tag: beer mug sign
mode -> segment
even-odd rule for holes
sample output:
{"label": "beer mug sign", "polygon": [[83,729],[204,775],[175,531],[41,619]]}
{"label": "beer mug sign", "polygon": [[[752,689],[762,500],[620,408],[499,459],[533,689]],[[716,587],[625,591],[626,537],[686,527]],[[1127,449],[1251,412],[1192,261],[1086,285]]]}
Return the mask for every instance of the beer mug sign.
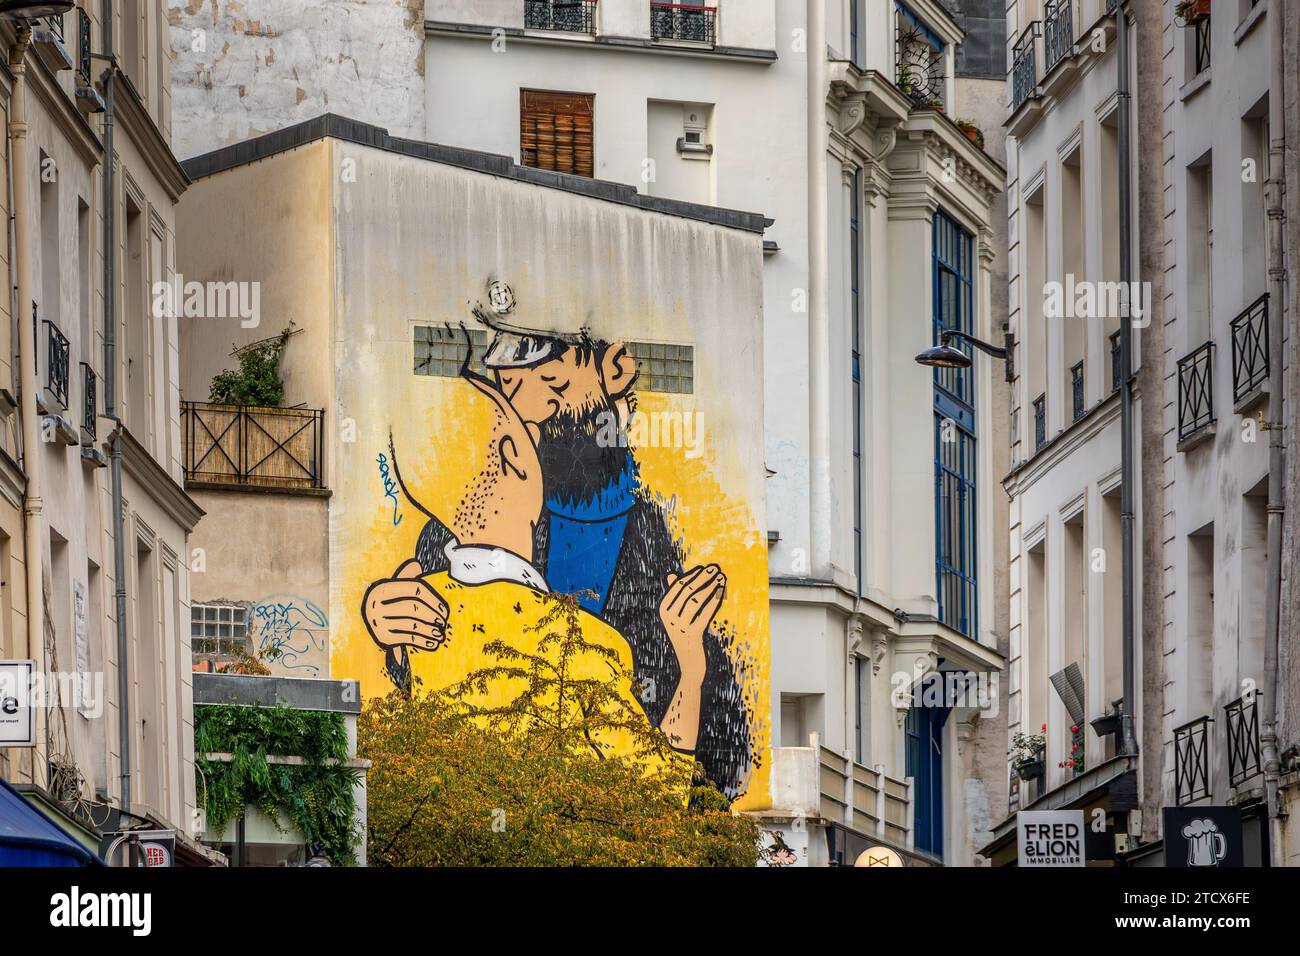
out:
{"label": "beer mug sign", "polygon": [[1219,832],[1216,824],[1211,819],[1198,819],[1192,821],[1182,828],[1182,834],[1188,845],[1188,855],[1187,866],[1192,867],[1214,867],[1219,865],[1227,856],[1227,841],[1225,835]]}

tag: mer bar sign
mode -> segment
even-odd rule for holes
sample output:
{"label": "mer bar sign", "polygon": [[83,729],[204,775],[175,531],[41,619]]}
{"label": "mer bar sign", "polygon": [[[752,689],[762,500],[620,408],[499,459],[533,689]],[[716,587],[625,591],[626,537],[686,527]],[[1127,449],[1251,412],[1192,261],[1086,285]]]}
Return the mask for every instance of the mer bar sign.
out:
{"label": "mer bar sign", "polygon": [[1081,867],[1085,865],[1085,842],[1084,811],[1080,810],[1020,811],[1017,815],[1018,865],[1022,867]]}

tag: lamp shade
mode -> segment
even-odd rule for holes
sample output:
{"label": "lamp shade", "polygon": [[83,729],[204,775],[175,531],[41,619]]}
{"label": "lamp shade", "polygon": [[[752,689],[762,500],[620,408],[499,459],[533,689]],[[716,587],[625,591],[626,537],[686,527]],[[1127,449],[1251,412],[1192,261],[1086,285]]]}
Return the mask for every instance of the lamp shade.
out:
{"label": "lamp shade", "polygon": [[0,18],[19,20],[39,19],[50,16],[61,16],[75,7],[75,0],[0,0]]}
{"label": "lamp shade", "polygon": [[916,356],[915,361],[920,364],[928,366],[946,368],[969,368],[972,364],[972,359],[968,354],[954,347],[947,345],[940,345],[925,350]]}

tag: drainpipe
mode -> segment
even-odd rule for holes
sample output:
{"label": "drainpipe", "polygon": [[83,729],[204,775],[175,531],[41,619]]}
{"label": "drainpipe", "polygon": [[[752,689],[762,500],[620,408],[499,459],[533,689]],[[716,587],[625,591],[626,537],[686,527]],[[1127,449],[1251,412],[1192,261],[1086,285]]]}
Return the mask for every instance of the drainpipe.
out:
{"label": "drainpipe", "polygon": [[116,295],[115,259],[117,250],[115,218],[114,117],[115,78],[117,69],[113,44],[113,0],[102,0],[102,56],[109,63],[104,78],[103,146],[104,150],[102,199],[104,228],[104,354],[105,414],[116,426],[109,437],[110,451],[115,591],[114,598],[117,650],[121,809],[128,812],[131,807],[131,732],[128,665],[129,647],[126,613],[127,604],[122,483],[121,431],[123,426],[117,414]]}
{"label": "drainpipe", "polygon": [[1132,343],[1131,122],[1129,31],[1127,16],[1122,5],[1117,12],[1118,79],[1117,84],[1119,188],[1119,278],[1125,304],[1120,327],[1120,364],[1124,374],[1121,390],[1121,512],[1122,547],[1122,707],[1120,753],[1134,756],[1139,752],[1134,732],[1135,694],[1135,637],[1134,633],[1135,593],[1134,585],[1135,559],[1134,449]]}
{"label": "drainpipe", "polygon": [[[27,139],[25,58],[30,46],[31,24],[19,20],[15,23],[16,39],[10,50],[9,63],[13,78],[9,130],[13,145],[12,156],[14,251],[19,342],[20,397],[23,467],[26,479],[24,495],[24,523],[27,656],[40,659],[44,668],[43,632],[44,598],[42,587],[43,543],[41,481],[40,421],[36,404],[39,386],[36,369],[36,332],[27,315],[31,304],[29,191],[30,187],[30,168]],[[37,770],[33,764],[33,780]]]}
{"label": "drainpipe", "polygon": [[807,0],[807,47],[808,197],[808,312],[810,507],[810,571],[813,576],[828,577],[831,557],[830,482],[830,378],[828,290],[827,144],[825,108],[828,85],[826,54],[826,27],[825,0]]}
{"label": "drainpipe", "polygon": [[1268,10],[1271,71],[1269,105],[1269,176],[1266,187],[1269,299],[1268,331],[1269,367],[1269,461],[1267,517],[1267,587],[1264,668],[1261,708],[1261,761],[1263,765],[1270,832],[1269,839],[1271,866],[1284,865],[1279,804],[1280,759],[1277,737],[1279,655],[1285,465],[1283,394],[1284,327],[1286,278],[1283,249],[1284,212],[1283,191],[1286,136],[1289,131],[1285,128],[1284,11],[1278,2]]}

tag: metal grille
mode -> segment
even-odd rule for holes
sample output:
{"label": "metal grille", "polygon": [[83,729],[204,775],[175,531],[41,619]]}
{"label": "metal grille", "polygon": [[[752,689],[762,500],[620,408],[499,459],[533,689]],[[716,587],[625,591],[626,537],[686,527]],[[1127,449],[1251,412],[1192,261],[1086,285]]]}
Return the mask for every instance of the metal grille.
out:
{"label": "metal grille", "polygon": [[1048,0],[1044,7],[1043,31],[1045,71],[1051,71],[1060,61],[1073,52],[1074,34],[1073,16],[1071,0]]}
{"label": "metal grille", "polygon": [[47,353],[46,388],[64,410],[68,407],[69,371],[69,341],[52,321],[44,319],[47,330]]}
{"label": "metal grille", "polygon": [[1224,706],[1227,730],[1229,777],[1231,786],[1236,787],[1262,772],[1258,711],[1257,704],[1259,693],[1252,693]]}
{"label": "metal grille", "polygon": [[89,364],[81,362],[83,386],[82,429],[92,443],[96,438],[97,418],[97,379],[93,370]]}
{"label": "metal grille", "polygon": [[1040,22],[1033,21],[1012,48],[1012,109],[1014,113],[1035,91],[1037,82],[1036,41],[1040,28]]}
{"label": "metal grille", "polygon": [[1117,331],[1110,336],[1111,384],[1112,391],[1118,391],[1123,383],[1123,374],[1121,340],[1121,332]]}
{"label": "metal grille", "polygon": [[1211,717],[1203,716],[1174,730],[1176,805],[1181,806],[1209,796],[1209,727],[1212,722]]}
{"label": "metal grille", "polygon": [[650,3],[652,38],[656,40],[673,40],[715,44],[717,36],[717,7],[688,3]]}
{"label": "metal grille", "polygon": [[1194,35],[1194,51],[1195,73],[1199,74],[1211,65],[1211,18],[1207,16],[1202,16],[1193,23]]}
{"label": "metal grille", "polygon": [[1073,419],[1077,420],[1083,417],[1085,411],[1084,364],[1081,360],[1071,368],[1071,378],[1072,400]]}
{"label": "metal grille", "polygon": [[63,14],[52,15],[42,18],[41,22],[56,36],[59,41],[64,41],[64,35]]}
{"label": "metal grille", "polygon": [[323,487],[322,462],[323,410],[299,408],[278,408],[181,402],[185,477],[187,481],[231,485],[247,485],[294,489]]}
{"label": "metal grille", "polygon": [[1186,439],[1215,422],[1213,403],[1213,342],[1207,342],[1178,362],[1178,406],[1179,440]]}
{"label": "metal grille", "polygon": [[628,342],[626,348],[639,365],[638,388],[651,392],[688,394],[693,392],[693,346],[654,343]]}
{"label": "metal grille", "polygon": [[78,30],[78,50],[79,72],[85,84],[91,84],[91,65],[92,59],[91,36],[91,18],[85,9],[77,8]]}
{"label": "metal grille", "polygon": [[1231,322],[1234,402],[1240,402],[1267,380],[1269,372],[1268,333],[1268,294],[1264,294]]}
{"label": "metal grille", "polygon": [[1046,439],[1045,394],[1040,394],[1032,403],[1034,423],[1035,451],[1039,450],[1045,445]]}
{"label": "metal grille", "polygon": [[595,32],[595,14],[597,5],[595,0],[524,0],[525,14],[525,28],[530,29],[591,34]]}
{"label": "metal grille", "polygon": [[896,50],[896,85],[916,105],[946,108],[947,77],[945,48],[942,40],[911,11],[901,4],[896,4],[895,32]]}

